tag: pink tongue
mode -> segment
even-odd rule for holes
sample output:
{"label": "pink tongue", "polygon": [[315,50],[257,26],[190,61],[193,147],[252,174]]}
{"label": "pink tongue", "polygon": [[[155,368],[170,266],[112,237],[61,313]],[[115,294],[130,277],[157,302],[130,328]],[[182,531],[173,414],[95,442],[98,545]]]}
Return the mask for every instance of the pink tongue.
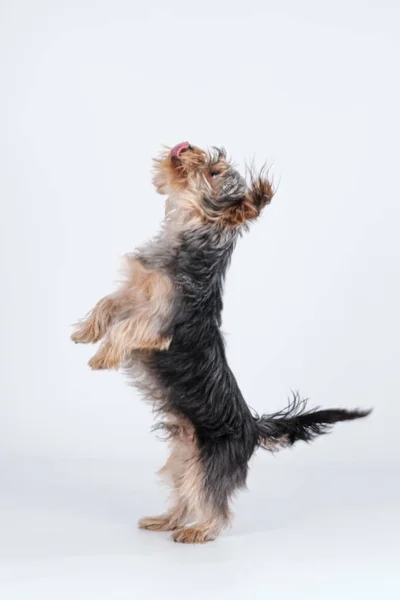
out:
{"label": "pink tongue", "polygon": [[190,146],[189,142],[182,142],[173,147],[171,151],[171,156],[174,157],[179,158],[181,152],[190,148]]}

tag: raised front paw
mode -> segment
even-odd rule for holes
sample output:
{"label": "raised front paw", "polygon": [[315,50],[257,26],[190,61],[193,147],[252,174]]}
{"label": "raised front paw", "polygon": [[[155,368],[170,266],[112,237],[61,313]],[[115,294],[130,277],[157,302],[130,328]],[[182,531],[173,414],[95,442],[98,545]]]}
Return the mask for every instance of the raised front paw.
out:
{"label": "raised front paw", "polygon": [[102,336],[102,332],[100,328],[97,324],[95,319],[89,318],[80,322],[75,325],[75,330],[71,336],[72,341],[76,343],[95,343],[99,341]]}
{"label": "raised front paw", "polygon": [[107,370],[118,369],[121,362],[122,358],[119,353],[108,344],[103,344],[99,349],[96,354],[92,357],[88,364],[93,370]]}

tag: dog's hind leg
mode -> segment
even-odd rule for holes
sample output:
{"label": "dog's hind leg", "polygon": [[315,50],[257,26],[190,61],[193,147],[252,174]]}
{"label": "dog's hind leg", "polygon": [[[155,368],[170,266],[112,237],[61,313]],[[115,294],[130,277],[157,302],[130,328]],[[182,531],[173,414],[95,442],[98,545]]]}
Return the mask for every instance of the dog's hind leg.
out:
{"label": "dog's hind leg", "polygon": [[237,489],[244,487],[247,473],[247,456],[242,456],[242,449],[237,440],[220,440],[202,448],[192,459],[182,479],[179,491],[180,495],[186,502],[191,524],[177,529],[173,535],[174,541],[181,543],[204,543],[215,539],[223,529],[229,526],[233,515],[229,507],[230,499]]}
{"label": "dog's hind leg", "polygon": [[176,427],[171,439],[172,451],[166,463],[158,473],[162,478],[172,489],[171,506],[167,512],[158,516],[144,517],[140,519],[138,524],[140,528],[155,531],[164,531],[173,530],[184,526],[189,516],[188,509],[188,504],[180,493],[180,489],[185,473],[189,466],[189,462],[192,458],[194,453],[193,442],[193,433],[190,427],[183,423],[174,426]]}
{"label": "dog's hind leg", "polygon": [[221,501],[217,503],[212,495],[207,493],[206,485],[204,475],[204,470],[200,461],[197,459],[192,462],[183,479],[180,489],[181,498],[185,501],[190,518],[190,522],[194,522],[194,525],[178,527],[173,535],[174,542],[193,544],[201,544],[215,539],[223,529],[229,525],[231,519],[231,515],[228,504],[228,495]]}

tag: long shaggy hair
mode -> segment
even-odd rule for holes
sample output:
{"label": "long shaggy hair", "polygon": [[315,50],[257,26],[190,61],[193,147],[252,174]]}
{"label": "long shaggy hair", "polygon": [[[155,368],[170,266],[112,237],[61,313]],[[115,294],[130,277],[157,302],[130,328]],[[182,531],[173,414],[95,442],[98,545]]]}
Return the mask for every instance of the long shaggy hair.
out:
{"label": "long shaggy hair", "polygon": [[264,170],[258,175],[251,174],[247,181],[230,165],[223,148],[207,152],[185,142],[165,151],[155,161],[154,183],[158,192],[167,196],[164,220],[159,234],[149,243],[126,257],[126,279],[118,291],[100,300],[86,318],[77,324],[72,339],[78,343],[102,342],[89,364],[94,370],[123,368],[133,382],[142,389],[147,399],[154,405],[159,417],[158,427],[164,431],[171,445],[171,455],[160,472],[172,487],[171,508],[162,516],[142,518],[138,523],[141,528],[153,530],[174,530],[173,537],[176,542],[201,543],[214,539],[230,520],[229,502],[234,492],[245,486],[249,460],[259,446],[272,452],[301,440],[307,442],[328,431],[335,422],[367,416],[368,411],[336,409],[306,411],[305,403],[295,395],[287,409],[275,414],[259,416],[251,412],[227,363],[224,340],[220,329],[224,279],[237,240],[273,197],[273,189]]}

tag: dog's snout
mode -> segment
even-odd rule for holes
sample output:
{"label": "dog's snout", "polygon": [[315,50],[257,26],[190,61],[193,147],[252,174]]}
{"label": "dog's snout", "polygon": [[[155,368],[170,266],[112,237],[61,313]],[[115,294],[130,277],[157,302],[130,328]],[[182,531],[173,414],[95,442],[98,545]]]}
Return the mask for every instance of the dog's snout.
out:
{"label": "dog's snout", "polygon": [[191,148],[189,142],[181,142],[172,148],[171,153],[172,158],[180,159],[179,158],[181,153],[186,151]]}

